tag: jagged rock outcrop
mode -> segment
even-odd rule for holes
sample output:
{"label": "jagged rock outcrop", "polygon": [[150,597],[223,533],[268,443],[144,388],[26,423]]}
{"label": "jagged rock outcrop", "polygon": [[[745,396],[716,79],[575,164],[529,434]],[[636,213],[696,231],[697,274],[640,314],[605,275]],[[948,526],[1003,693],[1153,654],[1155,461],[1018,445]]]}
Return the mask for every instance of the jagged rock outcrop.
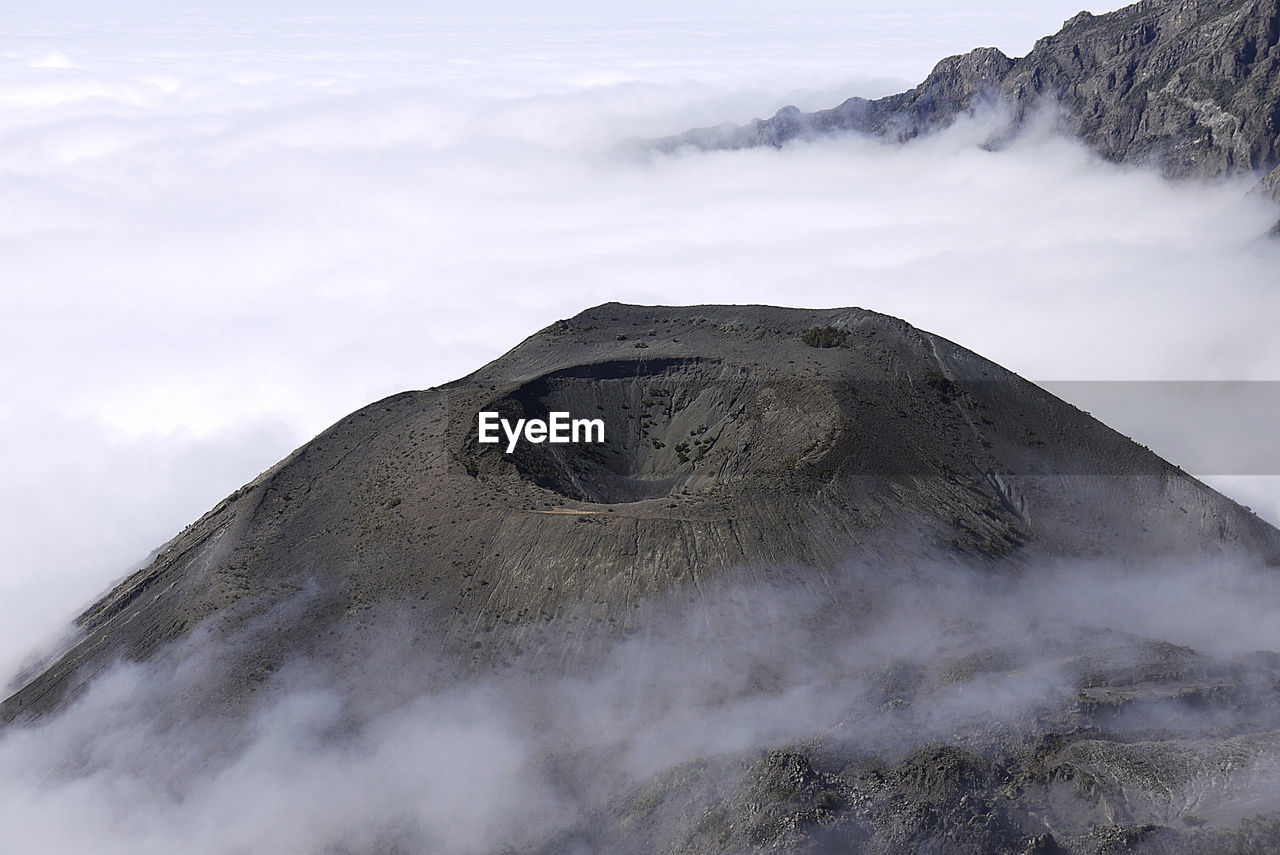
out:
{"label": "jagged rock outcrop", "polygon": [[990,101],[1007,102],[1015,129],[1041,106],[1054,106],[1060,127],[1115,162],[1155,164],[1172,177],[1214,177],[1255,173],[1273,198],[1280,192],[1280,4],[1275,0],[1145,0],[1104,16],[1082,12],[1069,20],[1057,34],[1040,39],[1029,54],[1015,60],[990,47],[942,60],[924,82],[908,92],[876,100],[852,98],[832,109],[807,114],[788,106],[773,117],[744,126],[694,130],[659,143],[666,149],[687,145],[730,148],[780,144],[793,138],[835,131],[859,131],[902,141],[950,124],[958,116]]}

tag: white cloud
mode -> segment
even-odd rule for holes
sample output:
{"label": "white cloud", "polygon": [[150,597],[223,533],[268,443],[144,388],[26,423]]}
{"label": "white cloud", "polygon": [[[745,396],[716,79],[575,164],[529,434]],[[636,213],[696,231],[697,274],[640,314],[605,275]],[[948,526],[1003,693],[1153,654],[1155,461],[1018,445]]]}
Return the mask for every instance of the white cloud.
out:
{"label": "white cloud", "polygon": [[[367,662],[366,673],[334,676],[325,662],[295,663],[259,688],[244,719],[190,705],[235,641],[201,638],[156,661],[108,670],[66,713],[0,737],[0,843],[9,851],[124,853],[287,851],[611,851],[609,833],[647,833],[657,794],[675,807],[666,820],[680,833],[708,815],[696,786],[720,787],[731,803],[752,752],[823,735],[823,755],[894,762],[916,745],[939,741],[1004,752],[1048,721],[1069,721],[1079,707],[1081,681],[1105,673],[1118,694],[1147,692],[1150,668],[1181,671],[1179,689],[1204,684],[1233,693],[1233,704],[1134,704],[1108,726],[1113,733],[1162,731],[1172,752],[1270,721],[1275,661],[1249,654],[1280,642],[1272,620],[1280,587],[1274,574],[1225,561],[1202,567],[1115,565],[1072,561],[1011,577],[950,567],[889,567],[869,586],[865,568],[796,577],[765,573],[756,585],[721,586],[707,579],[698,596],[647,604],[632,626],[637,634],[582,656],[583,637],[561,640],[568,649],[547,656],[581,661],[572,674],[522,673],[467,679],[388,708],[386,693],[412,691]],[[1232,802],[1274,798],[1274,777],[1251,778],[1256,752],[1245,744],[1225,769],[1212,768],[1213,784],[1185,772],[1164,781],[1162,809],[1231,820]],[[378,650],[402,677],[406,661],[429,671],[421,645],[406,652],[389,634]],[[1219,664],[1166,642],[1193,645],[1229,658]],[[1151,788],[1139,781],[1125,802],[1138,810]],[[645,789],[665,770],[668,791]]]}
{"label": "white cloud", "polygon": [[78,67],[77,65],[71,58],[61,51],[57,50],[51,50],[31,60],[29,65],[33,68],[48,69],[66,69]]}

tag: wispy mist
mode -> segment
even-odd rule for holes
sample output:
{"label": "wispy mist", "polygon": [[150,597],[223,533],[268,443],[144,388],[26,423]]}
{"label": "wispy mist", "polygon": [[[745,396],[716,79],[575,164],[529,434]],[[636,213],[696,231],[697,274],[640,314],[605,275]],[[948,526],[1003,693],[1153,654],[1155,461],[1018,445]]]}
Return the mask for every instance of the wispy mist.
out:
{"label": "wispy mist", "polygon": [[[1101,743],[1084,739],[1062,755],[1065,761],[1114,777],[1138,819],[1229,821],[1270,799],[1274,684],[1280,664],[1254,652],[1280,642],[1263,617],[1280,605],[1280,584],[1273,575],[1226,556],[1215,564],[1179,567],[1067,562],[1009,573],[950,566],[800,570],[754,584],[712,584],[694,598],[681,593],[650,605],[633,638],[608,642],[569,674],[523,667],[459,682],[391,707],[323,662],[297,662],[265,683],[247,717],[183,705],[181,698],[232,655],[235,639],[200,638],[147,666],[127,664],[99,678],[69,711],[33,726],[7,730],[0,745],[0,839],[7,848],[100,853],[283,851],[310,852],[560,850],[574,840],[586,851],[644,851],[643,839],[626,843],[604,817],[633,816],[650,823],[646,799],[670,792],[671,771],[702,763],[699,781],[725,796],[751,781],[750,763],[764,750],[801,744],[832,762],[897,762],[923,746],[946,742],[998,763],[1046,729],[1104,725],[1114,736]],[[1208,750],[1199,737],[1234,732],[1232,764],[1219,773],[1211,762],[1189,778],[1171,753],[1169,775],[1145,790],[1113,756],[1129,743],[1159,736],[1173,751]],[[385,649],[390,658],[422,657],[388,634]],[[679,834],[682,820],[656,813],[660,833]],[[1181,695],[1150,683],[1152,673],[1162,674]],[[1081,811],[1102,810],[1080,793]]]}

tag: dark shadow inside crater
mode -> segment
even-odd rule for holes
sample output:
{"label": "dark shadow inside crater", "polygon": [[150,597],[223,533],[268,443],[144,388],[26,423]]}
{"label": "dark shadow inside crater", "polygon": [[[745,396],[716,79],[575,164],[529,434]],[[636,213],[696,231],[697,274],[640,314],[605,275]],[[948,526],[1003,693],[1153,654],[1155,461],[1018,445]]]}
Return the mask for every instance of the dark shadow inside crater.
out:
{"label": "dark shadow inside crater", "polygon": [[505,454],[505,443],[485,446],[478,455],[513,466],[523,479],[573,500],[606,504],[633,502],[702,489],[739,478],[813,445],[828,432],[802,417],[781,418],[778,393],[741,366],[701,357],[599,362],[556,371],[527,382],[498,399],[488,407],[512,423],[517,419],[547,419],[552,412],[566,412],[573,419],[602,419],[605,441],[555,444],[520,441],[513,453]]}

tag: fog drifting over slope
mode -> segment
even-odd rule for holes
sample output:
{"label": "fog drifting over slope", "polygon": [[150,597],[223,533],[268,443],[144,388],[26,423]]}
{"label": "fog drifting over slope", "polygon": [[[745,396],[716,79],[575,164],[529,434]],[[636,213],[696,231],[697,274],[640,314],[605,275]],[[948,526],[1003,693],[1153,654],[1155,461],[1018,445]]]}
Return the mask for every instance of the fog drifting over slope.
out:
{"label": "fog drifting over slope", "polygon": [[[741,803],[752,752],[800,742],[829,756],[897,761],[923,744],[943,742],[992,758],[1074,715],[1082,687],[1106,674],[1117,696],[1142,695],[1141,670],[1170,655],[1188,681],[1230,681],[1233,704],[1187,704],[1170,695],[1125,706],[1108,723],[1117,745],[1154,736],[1183,753],[1226,728],[1239,735],[1224,774],[1206,764],[1188,776],[1156,782],[1146,804],[1140,786],[1126,796],[1131,808],[1161,815],[1161,792],[1172,804],[1167,823],[1186,815],[1211,824],[1276,807],[1274,753],[1276,659],[1248,655],[1280,644],[1272,620],[1279,590],[1272,572],[1260,574],[1246,561],[1184,567],[1067,562],[1018,577],[927,565],[857,568],[724,587],[710,582],[695,602],[681,595],[648,605],[637,636],[611,644],[595,664],[560,677],[509,671],[415,696],[403,677],[429,657],[387,632],[384,657],[338,678],[324,662],[297,663],[266,681],[246,722],[184,705],[183,698],[226,655],[232,639],[198,634],[154,663],[122,666],[100,675],[84,698],[59,717],[7,731],[0,741],[0,844],[13,851],[120,853],[349,852],[631,852],[664,851],[647,833],[682,834],[693,824],[678,815],[682,789],[665,789],[683,777],[709,810],[722,798]],[[1164,642],[1194,645],[1218,660]]]}
{"label": "fog drifting over slope", "polygon": [[994,115],[901,148],[844,138],[774,150],[644,157],[621,141],[770,113],[784,103],[821,108],[853,94],[878,95],[918,81],[939,56],[989,42],[1020,53],[1077,9],[1046,3],[1006,8],[795,10],[784,27],[759,9],[736,17],[720,7],[663,16],[523,16],[509,9],[452,20],[318,17],[232,20],[174,16],[17,21],[0,62],[0,388],[0,428],[6,477],[0,489],[0,670],[7,671],[76,607],[225,494],[346,412],[387,393],[441,383],[468,372],[545,324],[605,300],[651,303],[754,302],[809,306],[858,305],[903,317],[1035,379],[1278,379],[1276,245],[1258,239],[1275,221],[1275,209],[1245,195],[1246,185],[1170,186],[1148,174],[1108,167],[1074,144],[1035,133],[1003,153],[980,149]]}

